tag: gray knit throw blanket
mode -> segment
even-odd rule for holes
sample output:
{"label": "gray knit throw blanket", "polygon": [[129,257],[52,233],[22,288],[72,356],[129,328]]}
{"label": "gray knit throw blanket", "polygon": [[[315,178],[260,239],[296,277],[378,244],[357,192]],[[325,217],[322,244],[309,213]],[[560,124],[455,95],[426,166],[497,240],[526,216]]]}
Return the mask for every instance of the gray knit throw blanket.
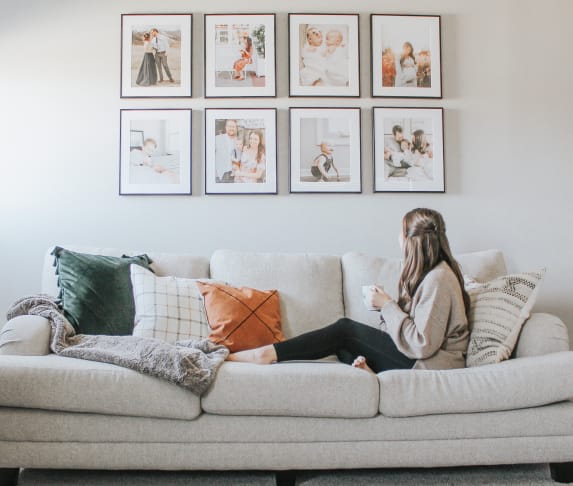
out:
{"label": "gray knit throw blanket", "polygon": [[219,367],[227,357],[229,353],[228,349],[221,345],[216,345],[207,339],[179,341],[174,345],[152,339],[130,336],[84,335],[75,333],[74,328],[62,314],[55,299],[46,295],[38,295],[20,299],[10,308],[7,314],[8,320],[21,315],[37,315],[45,318],[50,322],[51,328],[50,348],[55,353],[61,356],[83,359],[113,364],[163,379],[183,387],[198,395],[206,391],[214,379]]}

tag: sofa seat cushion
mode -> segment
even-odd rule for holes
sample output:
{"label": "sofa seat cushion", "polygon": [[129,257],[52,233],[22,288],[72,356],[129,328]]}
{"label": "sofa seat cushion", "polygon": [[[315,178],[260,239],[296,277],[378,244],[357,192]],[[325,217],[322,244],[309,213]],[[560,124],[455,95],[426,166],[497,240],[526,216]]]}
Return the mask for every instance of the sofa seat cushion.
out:
{"label": "sofa seat cushion", "polygon": [[438,414],[485,412],[500,411],[534,407],[573,399],[573,350],[540,356],[512,359],[501,363],[472,368],[449,370],[394,370],[378,374],[380,385],[380,413],[390,417],[403,417]]}
{"label": "sofa seat cushion", "polygon": [[351,418],[372,417],[378,413],[379,390],[378,383],[375,375],[338,362],[298,362],[280,363],[266,366],[246,363],[225,362],[218,371],[217,378],[210,389],[202,398],[202,409],[208,413],[226,415],[250,415]]}
{"label": "sofa seat cushion", "polygon": [[195,419],[201,412],[199,397],[182,388],[163,380],[145,375],[132,370],[109,364],[58,356],[54,354],[43,356],[0,356],[0,406],[78,412],[99,413],[111,415],[180,419]]}

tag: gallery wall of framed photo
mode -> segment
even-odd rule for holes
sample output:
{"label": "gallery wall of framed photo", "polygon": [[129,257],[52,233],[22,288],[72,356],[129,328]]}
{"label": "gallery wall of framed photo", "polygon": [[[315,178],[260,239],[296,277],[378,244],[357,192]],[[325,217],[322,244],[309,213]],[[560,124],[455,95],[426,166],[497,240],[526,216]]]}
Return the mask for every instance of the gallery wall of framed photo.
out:
{"label": "gallery wall of framed photo", "polygon": [[[444,150],[444,109],[427,101],[442,99],[441,22],[440,15],[370,14],[369,30],[361,29],[360,17],[369,14],[323,13],[289,13],[278,19],[275,13],[206,14],[180,13],[121,14],[121,56],[120,97],[126,105],[120,110],[119,195],[192,195],[193,177],[203,177],[201,195],[279,194],[278,176],[282,165],[288,165],[288,193],[362,193],[364,185],[376,193],[444,193],[446,176]],[[288,57],[277,52],[277,21],[286,21]],[[365,160],[363,146],[363,120],[372,127],[371,159]],[[194,111],[202,113],[202,137],[193,136]],[[288,111],[288,131],[277,129],[277,113]],[[370,53],[360,49],[362,35],[369,37]],[[278,144],[288,144],[288,157],[279,158]],[[195,144],[202,144],[202,160],[193,160]],[[372,164],[372,179],[364,181],[364,164]],[[368,92],[364,88],[364,64],[370,68]],[[201,20],[204,33],[200,42],[193,28]],[[288,83],[288,95],[278,96],[279,87]],[[237,107],[238,100],[251,99],[248,107]],[[202,43],[203,58],[197,59],[198,42]],[[203,87],[197,83],[196,71],[202,72]],[[402,107],[390,102],[385,106],[385,101],[405,100]],[[289,100],[287,110],[278,100],[282,98]],[[176,107],[167,99],[177,99]]]}

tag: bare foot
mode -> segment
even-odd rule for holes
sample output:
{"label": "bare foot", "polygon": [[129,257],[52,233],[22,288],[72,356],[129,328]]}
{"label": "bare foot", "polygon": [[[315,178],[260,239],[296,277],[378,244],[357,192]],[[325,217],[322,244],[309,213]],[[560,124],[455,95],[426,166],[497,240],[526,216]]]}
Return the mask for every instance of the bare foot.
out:
{"label": "bare foot", "polygon": [[362,369],[369,372],[374,374],[374,371],[367,365],[365,357],[361,356],[358,356],[351,365],[356,368]]}
{"label": "bare foot", "polygon": [[229,361],[245,362],[259,364],[270,364],[276,362],[277,358],[276,352],[273,345],[269,345],[253,349],[242,351],[230,354],[227,359]]}

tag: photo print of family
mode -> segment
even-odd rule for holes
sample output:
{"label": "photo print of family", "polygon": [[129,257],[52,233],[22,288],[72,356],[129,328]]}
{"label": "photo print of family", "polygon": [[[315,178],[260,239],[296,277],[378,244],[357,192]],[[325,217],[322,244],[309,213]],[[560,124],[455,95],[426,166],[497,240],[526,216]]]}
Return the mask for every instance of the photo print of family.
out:
{"label": "photo print of family", "polygon": [[360,96],[359,81],[359,37],[358,14],[327,14],[321,15],[289,14],[289,56],[290,96],[305,96],[356,97]]}
{"label": "photo print of family", "polygon": [[445,192],[443,134],[443,108],[373,108],[374,143],[374,192]]}
{"label": "photo print of family", "polygon": [[191,97],[191,66],[192,14],[122,14],[121,64],[121,97]]}
{"label": "photo print of family", "polygon": [[205,114],[205,194],[277,194],[277,188],[276,109],[216,109],[206,108]]}
{"label": "photo print of family", "polygon": [[372,96],[381,97],[442,98],[440,37],[440,16],[386,15],[371,14]]}
{"label": "photo print of family", "polygon": [[122,109],[120,113],[120,181],[119,191],[121,195],[135,194],[139,195],[148,194],[191,194],[191,110],[187,109],[144,110]]}
{"label": "photo print of family", "polygon": [[290,108],[290,192],[348,192],[361,193],[360,108]]}
{"label": "photo print of family", "polygon": [[276,97],[275,31],[275,14],[236,14],[232,15],[214,14],[206,14],[204,18],[205,45],[205,97]]}

